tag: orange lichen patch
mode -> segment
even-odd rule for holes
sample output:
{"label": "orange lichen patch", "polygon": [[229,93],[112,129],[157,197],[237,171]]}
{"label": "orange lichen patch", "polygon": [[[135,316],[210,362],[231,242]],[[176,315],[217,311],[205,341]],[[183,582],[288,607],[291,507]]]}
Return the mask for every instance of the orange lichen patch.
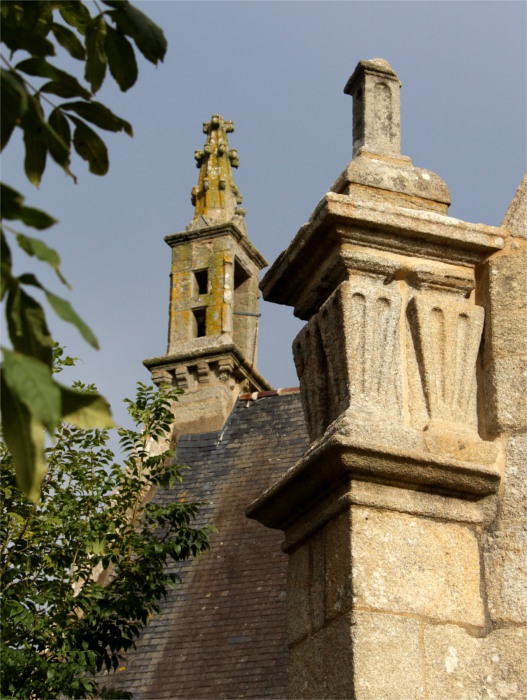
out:
{"label": "orange lichen patch", "polygon": [[207,322],[207,335],[219,335],[222,331],[222,308],[224,301],[224,296],[226,289],[226,274],[224,254],[222,250],[214,252],[211,262],[211,266],[209,270],[209,275],[211,290],[209,297],[210,299],[210,306],[208,307]]}

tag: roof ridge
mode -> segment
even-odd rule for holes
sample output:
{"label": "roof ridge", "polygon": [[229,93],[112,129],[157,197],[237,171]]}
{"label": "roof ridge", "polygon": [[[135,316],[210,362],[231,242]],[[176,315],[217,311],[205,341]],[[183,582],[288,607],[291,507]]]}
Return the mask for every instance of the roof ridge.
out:
{"label": "roof ridge", "polygon": [[243,401],[256,400],[267,397],[275,396],[279,396],[292,394],[296,394],[300,392],[300,387],[289,387],[287,388],[279,388],[275,390],[264,391],[248,393],[244,393],[239,395],[238,399]]}

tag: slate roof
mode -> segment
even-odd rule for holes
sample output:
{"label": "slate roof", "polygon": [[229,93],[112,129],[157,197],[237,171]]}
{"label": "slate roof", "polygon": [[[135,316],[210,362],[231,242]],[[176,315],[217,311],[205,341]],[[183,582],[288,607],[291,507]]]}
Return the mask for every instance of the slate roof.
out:
{"label": "slate roof", "polygon": [[178,461],[192,469],[184,474],[184,486],[156,493],[155,500],[164,501],[180,497],[183,489],[187,499],[205,501],[200,519],[215,526],[219,533],[213,537],[211,551],[177,569],[184,581],[165,601],[162,615],[154,617],[125,663],[125,670],[110,676],[110,685],[131,691],[135,700],[170,698],[285,698],[287,683],[287,653],[285,624],[286,570],[287,556],[281,552],[283,533],[267,529],[243,515],[247,506],[302,456],[309,444],[298,389],[240,397],[221,432],[180,436],[178,443]]}

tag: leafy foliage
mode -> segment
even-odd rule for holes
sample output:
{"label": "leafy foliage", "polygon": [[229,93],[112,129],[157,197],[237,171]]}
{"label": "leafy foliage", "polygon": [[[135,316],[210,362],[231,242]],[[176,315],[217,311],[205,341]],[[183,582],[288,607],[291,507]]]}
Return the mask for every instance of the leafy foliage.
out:
{"label": "leafy foliage", "polygon": [[[121,430],[121,445],[128,455],[121,469],[107,445],[108,431],[96,429],[84,430],[64,421],[59,425],[54,446],[46,450],[49,467],[42,486],[41,502],[30,504],[16,485],[12,457],[3,443],[0,450],[1,482],[1,528],[0,535],[2,600],[1,604],[2,656],[1,692],[3,697],[46,698],[60,697],[77,698],[92,697],[101,692],[99,671],[119,668],[122,653],[130,648],[153,614],[160,612],[160,602],[178,582],[178,575],[166,571],[167,562],[187,560],[208,549],[209,527],[198,528],[192,525],[200,505],[179,499],[165,506],[147,501],[153,489],[181,483],[181,467],[173,464],[174,451],[163,447],[173,419],[171,405],[179,391],[157,391],[139,383],[135,401],[126,400],[137,430]],[[82,387],[84,394],[96,395],[94,387]]]}
{"label": "leafy foliage", "polygon": [[[21,129],[25,148],[24,170],[29,182],[39,187],[49,156],[76,182],[70,167],[73,151],[86,162],[90,172],[102,176],[108,171],[109,161],[106,145],[96,129],[132,135],[132,126],[94,98],[109,71],[122,91],[128,90],[136,81],[138,73],[134,44],[147,60],[155,64],[163,60],[167,45],[162,30],[127,0],[105,1],[106,8],[93,15],[81,0],[3,0],[0,6],[3,50],[0,55],[1,123],[1,150],[5,147],[16,129]],[[41,482],[46,470],[43,452],[45,428],[53,431],[65,415],[78,416],[84,426],[106,428],[112,425],[109,408],[101,397],[86,402],[80,392],[65,399],[65,390],[52,377],[52,338],[47,325],[43,307],[27,289],[43,292],[49,305],[60,318],[74,325],[89,344],[97,348],[97,339],[67,301],[44,288],[33,274],[16,275],[13,271],[10,246],[13,242],[25,253],[51,266],[62,283],[68,286],[60,270],[60,255],[42,240],[14,229],[10,221],[44,232],[57,221],[44,211],[25,205],[25,198],[12,188],[1,184],[1,299],[5,301],[6,319],[12,350],[5,352],[2,373],[2,422],[4,436],[15,463],[19,487],[34,501],[38,498]],[[51,60],[59,46],[83,66],[83,77],[77,77],[55,65]]]}

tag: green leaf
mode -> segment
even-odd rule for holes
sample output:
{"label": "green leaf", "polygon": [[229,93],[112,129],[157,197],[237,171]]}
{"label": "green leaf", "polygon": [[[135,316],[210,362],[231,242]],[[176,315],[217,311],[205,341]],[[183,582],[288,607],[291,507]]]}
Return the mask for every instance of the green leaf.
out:
{"label": "green leaf", "polygon": [[48,123],[67,146],[69,147],[71,142],[71,132],[67,118],[65,117],[60,108],[56,108],[51,113],[48,119]]}
{"label": "green leaf", "polygon": [[83,45],[80,41],[75,33],[68,28],[60,24],[53,23],[52,27],[52,31],[59,44],[74,58],[80,60],[85,60],[85,50]]}
{"label": "green leaf", "polygon": [[101,87],[106,73],[107,59],[105,47],[106,33],[106,23],[102,13],[91,22],[86,31],[86,46],[87,54],[85,72],[85,79],[90,83],[93,94]]}
{"label": "green leaf", "polygon": [[27,284],[38,288],[44,290],[44,288],[37,279],[34,274],[30,273],[24,273],[17,278],[21,284]]}
{"label": "green leaf", "polygon": [[43,112],[38,97],[29,96],[28,109],[22,119],[21,125],[24,132],[24,142],[26,146],[25,169],[29,180],[38,187],[45,165],[48,147],[54,160],[60,164],[67,174],[71,174],[69,170],[69,162],[70,148],[44,119]]}
{"label": "green leaf", "polygon": [[61,104],[61,109],[75,112],[84,119],[91,122],[100,128],[114,132],[125,131],[128,135],[133,136],[133,132],[131,124],[117,116],[103,104],[94,101],[90,102],[75,101]]}
{"label": "green leaf", "polygon": [[22,206],[24,200],[23,196],[5,184],[0,183],[1,199],[1,217],[10,220],[20,220],[27,225],[39,230],[43,230],[58,222],[45,212],[35,208]]}
{"label": "green leaf", "polygon": [[44,311],[38,302],[20,287],[20,278],[17,278],[16,284],[12,284],[7,297],[6,308],[6,318],[10,339],[14,349],[26,355],[32,356],[51,368],[53,360],[53,340],[47,326]]}
{"label": "green leaf", "polygon": [[45,83],[39,88],[39,93],[44,93],[51,94],[68,99],[75,97],[86,97],[86,92],[83,87],[79,90],[78,84],[76,85],[72,82],[60,82],[53,80]]}
{"label": "green leaf", "polygon": [[43,451],[44,445],[44,431],[42,426],[30,413],[18,397],[16,393],[11,390],[4,377],[4,370],[0,374],[1,391],[2,431],[7,445],[14,461],[18,486],[31,501],[38,501],[41,483],[47,469]]}
{"label": "green leaf", "polygon": [[69,286],[59,269],[60,265],[60,257],[57,252],[49,247],[40,239],[32,237],[19,233],[17,236],[17,241],[19,245],[28,255],[37,257],[40,260],[49,264],[55,271],[61,282],[67,286]]}
{"label": "green leaf", "polygon": [[106,539],[103,538],[102,540],[97,539],[92,541],[88,543],[87,548],[87,552],[91,554],[99,555],[103,554],[106,548],[107,544]]}
{"label": "green leaf", "polygon": [[110,26],[107,26],[106,49],[108,59],[108,63],[111,74],[123,92],[126,91],[135,84],[138,76],[138,71],[135,53],[131,44],[121,32],[117,31]]}
{"label": "green leaf", "polygon": [[29,58],[17,64],[16,69],[37,77],[48,78],[63,85],[65,90],[69,90],[72,95],[83,97],[85,99],[90,99],[90,92],[80,85],[76,78],[68,73],[55,67],[44,59],[40,58]]}
{"label": "green leaf", "polygon": [[79,119],[72,117],[76,127],[74,132],[73,141],[75,149],[80,156],[88,162],[90,172],[99,175],[104,175],[108,172],[109,165],[107,148],[101,138],[95,132]]}
{"label": "green leaf", "polygon": [[18,215],[16,218],[21,220],[26,225],[39,230],[44,230],[57,223],[57,220],[52,217],[44,211],[30,207],[22,207],[19,211]]}
{"label": "green leaf", "polygon": [[20,118],[26,112],[28,95],[24,85],[14,72],[0,69],[0,97],[2,108],[2,117],[0,121],[1,137],[0,150],[3,150]]}
{"label": "green leaf", "polygon": [[86,6],[77,0],[68,1],[66,0],[62,0],[58,5],[59,12],[64,20],[70,25],[78,29],[81,34],[85,34],[86,28],[91,19],[89,11]]}
{"label": "green leaf", "polygon": [[14,52],[17,50],[24,50],[34,56],[51,56],[55,55],[55,48],[52,42],[47,39],[43,36],[39,36],[35,31],[27,29],[23,27],[7,27],[3,23],[2,30],[2,41]]}
{"label": "green leaf", "polygon": [[3,231],[0,227],[0,268],[1,272],[0,277],[0,299],[3,300],[5,293],[12,282],[11,267],[12,263],[11,252]]}
{"label": "green leaf", "polygon": [[104,429],[108,429],[116,427],[111,415],[110,407],[106,400],[100,394],[87,393],[79,392],[59,384],[62,398],[62,419],[68,423],[72,423],[83,429],[91,429],[95,428]]}
{"label": "green leaf", "polygon": [[69,169],[70,159],[70,154],[71,150],[70,145],[65,143],[62,139],[47,122],[43,122],[44,126],[46,144],[52,157],[63,169],[67,174],[75,178],[71,173]]}
{"label": "green leaf", "polygon": [[115,8],[108,13],[115,22],[120,31],[133,39],[137,47],[147,60],[157,65],[158,61],[163,61],[167,47],[167,42],[163,32],[155,23],[135,7],[128,3],[109,2],[105,2],[106,5]]}
{"label": "green leaf", "polygon": [[12,219],[18,218],[16,216],[16,212],[21,208],[25,198],[17,191],[1,182],[0,186],[1,218]]}
{"label": "green leaf", "polygon": [[48,146],[50,154],[56,162],[62,165],[65,170],[76,182],[76,178],[69,170],[69,164],[71,149],[71,132],[68,120],[64,115],[60,108],[56,108],[51,113],[48,119],[48,126],[56,136],[56,139],[48,139]]}
{"label": "green leaf", "polygon": [[24,167],[26,175],[31,183],[38,187],[46,164],[47,147],[45,137],[45,122],[43,121],[42,110],[38,98],[29,95],[28,108],[22,119],[22,126],[24,133],[25,156],[24,163]]}
{"label": "green leaf", "polygon": [[99,347],[98,342],[94,334],[90,329],[75,312],[68,301],[59,297],[48,291],[45,292],[48,301],[57,315],[63,320],[72,324],[77,328],[85,340],[97,350]]}
{"label": "green leaf", "polygon": [[51,431],[55,429],[61,419],[61,395],[58,385],[53,381],[50,368],[38,360],[18,352],[13,352],[4,348],[3,353],[3,365],[5,382],[11,390],[30,412],[32,416]]}

